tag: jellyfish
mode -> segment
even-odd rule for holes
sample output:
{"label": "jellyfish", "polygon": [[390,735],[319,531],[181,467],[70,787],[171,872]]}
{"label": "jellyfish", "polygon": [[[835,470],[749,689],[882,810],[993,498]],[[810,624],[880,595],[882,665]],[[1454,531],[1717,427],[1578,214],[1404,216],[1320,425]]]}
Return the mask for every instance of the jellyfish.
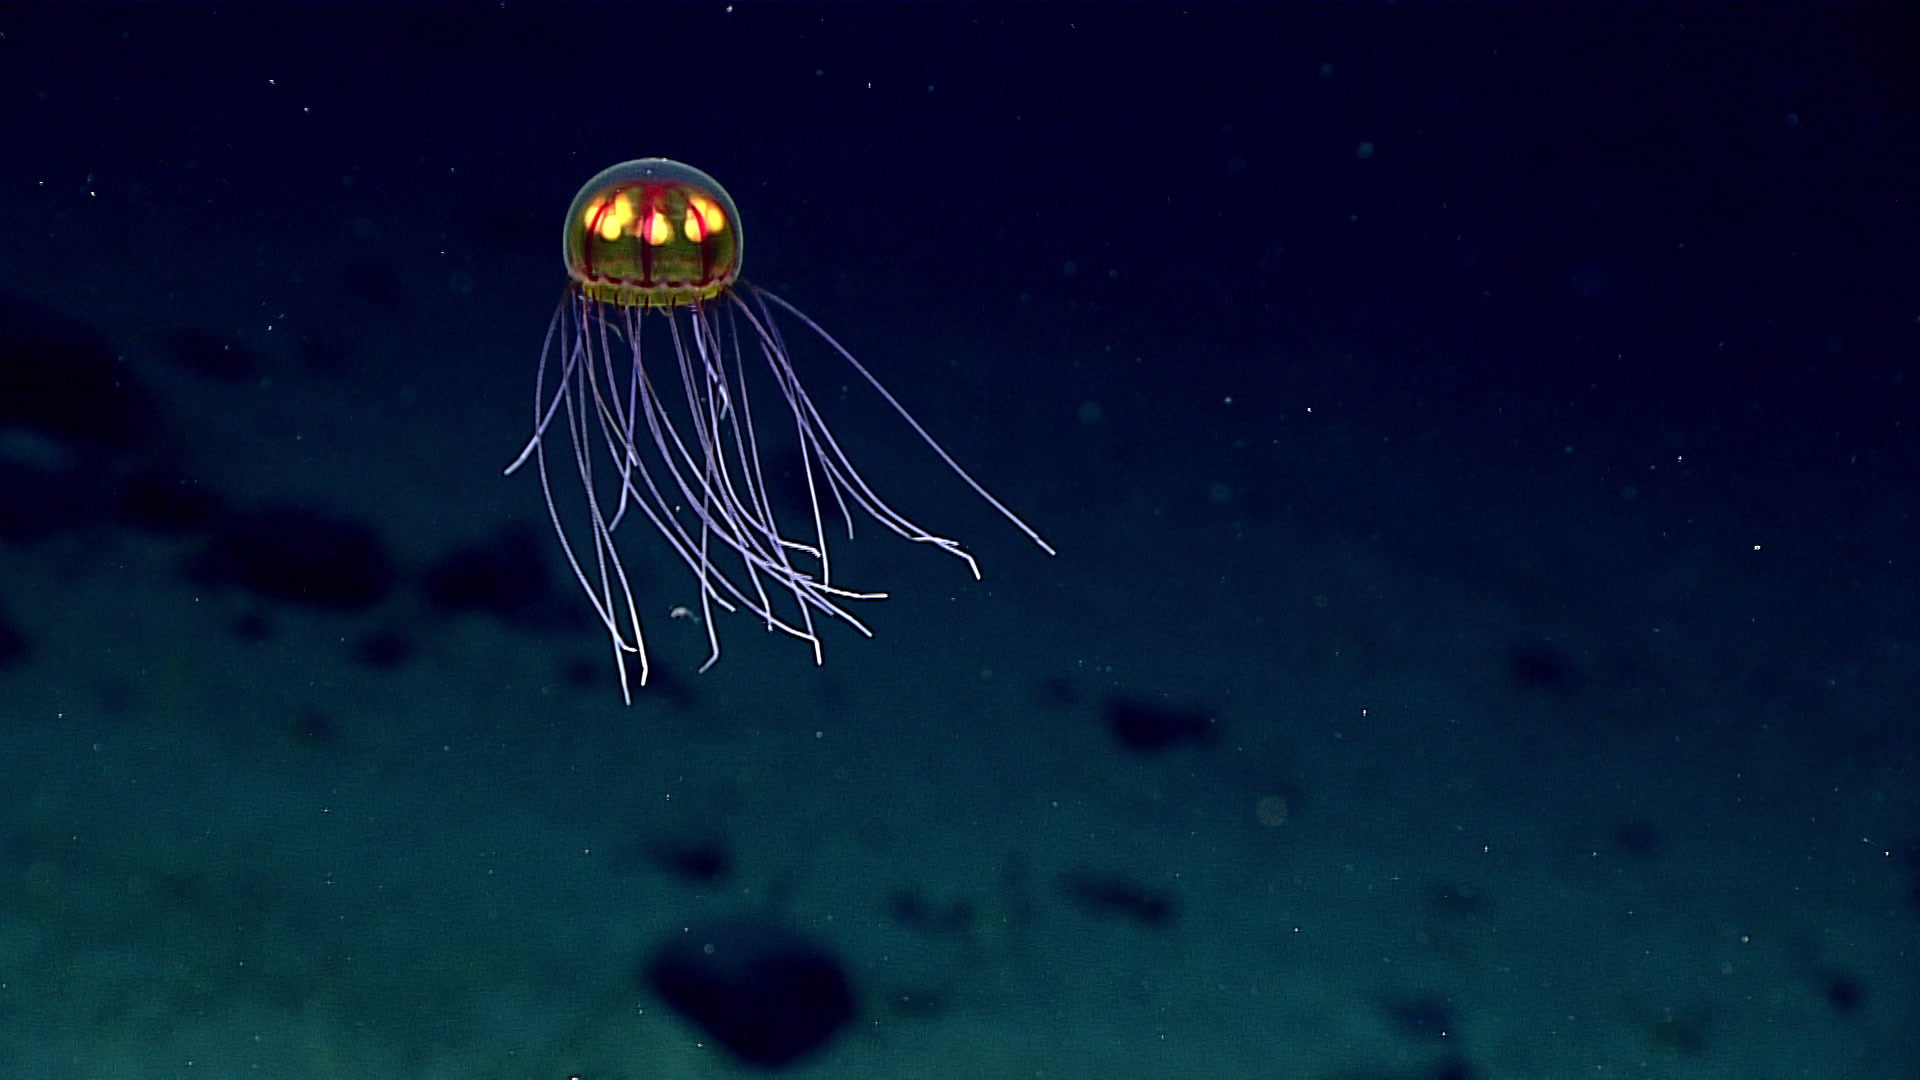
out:
{"label": "jellyfish", "polygon": [[[905,539],[947,552],[979,579],[979,565],[957,540],[927,531],[891,507],[870,485],[833,435],[792,363],[782,324],[803,329],[852,368],[962,482],[1050,556],[1056,549],[969,474],[847,348],[789,302],[739,278],[742,244],[739,212],[729,194],[703,171],[665,158],[645,158],[608,167],[586,183],[568,210],[562,243],[569,282],[547,330],[535,382],[533,433],[506,473],[535,462],[548,514],[567,562],[610,641],[624,701],[633,701],[627,658],[635,658],[641,687],[650,671],[634,583],[620,555],[621,528],[640,518],[697,583],[698,610],[678,606],[675,615],[696,615],[710,647],[702,673],[721,657],[715,610],[749,612],[767,627],[810,644],[815,664],[824,662],[820,627],[836,620],[872,637],[851,607],[887,594],[845,585],[834,577],[827,536],[863,516]],[[805,486],[805,509],[772,488],[766,458],[773,452],[796,453]],[[569,464],[578,479],[577,494],[552,475]]]}

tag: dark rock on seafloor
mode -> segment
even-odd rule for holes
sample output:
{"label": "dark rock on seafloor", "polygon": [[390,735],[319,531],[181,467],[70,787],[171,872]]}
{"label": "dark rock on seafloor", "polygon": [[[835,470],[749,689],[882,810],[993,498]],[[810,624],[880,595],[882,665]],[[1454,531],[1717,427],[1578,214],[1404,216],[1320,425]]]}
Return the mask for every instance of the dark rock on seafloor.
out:
{"label": "dark rock on seafloor", "polygon": [[1396,1033],[1405,1038],[1420,1041],[1439,1041],[1457,1037],[1460,1026],[1459,1014],[1449,998],[1443,995],[1417,994],[1393,996],[1381,1002],[1381,1008],[1387,1020]]}
{"label": "dark rock on seafloor", "polygon": [[28,645],[24,633],[17,628],[7,616],[4,610],[0,610],[0,670],[4,670],[22,662],[28,653]]}
{"label": "dark rock on seafloor", "polygon": [[146,470],[128,476],[115,484],[112,494],[114,510],[123,523],[146,532],[159,535],[181,535],[194,533],[214,526],[226,511],[221,495],[191,477],[175,471]]}
{"label": "dark rock on seafloor", "polygon": [[1085,913],[1096,917],[1124,919],[1149,929],[1164,929],[1174,922],[1178,914],[1177,896],[1169,890],[1152,887],[1124,874],[1081,870],[1067,874],[1061,882],[1066,896]]}
{"label": "dark rock on seafloor", "polygon": [[25,546],[86,521],[91,509],[93,480],[83,456],[74,447],[51,436],[25,429],[0,426],[0,540]]}
{"label": "dark rock on seafloor", "polygon": [[412,659],[417,650],[413,642],[405,636],[393,630],[378,630],[362,638],[354,647],[353,656],[362,665],[375,670],[390,671],[402,667]]}
{"label": "dark rock on seafloor", "polygon": [[145,442],[157,429],[160,414],[152,393],[99,334],[29,305],[0,296],[0,428],[23,427],[64,442],[110,451],[128,450]]}
{"label": "dark rock on seafloor", "polygon": [[1572,660],[1559,651],[1545,644],[1530,644],[1513,647],[1507,656],[1508,675],[1521,687],[1535,691],[1564,692],[1575,688],[1579,684],[1580,673]]}
{"label": "dark rock on seafloor", "polygon": [[33,306],[0,295],[0,540],[23,545],[90,522],[97,515],[100,483],[118,466],[151,448],[161,427],[161,412],[150,389],[99,333]]}
{"label": "dark rock on seafloor", "polygon": [[549,626],[574,619],[574,609],[562,605],[555,595],[547,572],[548,560],[547,539],[526,528],[507,528],[480,542],[454,550],[428,569],[420,581],[427,600],[445,614],[485,613],[522,626]]}
{"label": "dark rock on seafloor", "polygon": [[200,580],[235,585],[259,596],[328,610],[351,612],[365,609],[381,601],[393,588],[397,574],[385,544],[370,527],[287,505],[229,515],[219,523],[194,568]]}
{"label": "dark rock on seafloor", "polygon": [[716,884],[724,880],[731,871],[731,856],[725,844],[714,838],[682,838],[655,842],[645,848],[646,859],[654,866],[686,884],[702,886]]}
{"label": "dark rock on seafloor", "polygon": [[853,990],[841,963],[831,952],[797,933],[769,923],[742,920],[678,933],[643,965],[643,981],[673,1009],[742,1061],[765,1068],[781,1068],[797,1061],[825,1045],[855,1014]]}
{"label": "dark rock on seafloor", "polygon": [[1105,716],[1110,731],[1127,749],[1150,754],[1187,745],[1201,746],[1211,742],[1214,735],[1214,717],[1208,712],[1196,708],[1174,707],[1121,698],[1106,701]]}

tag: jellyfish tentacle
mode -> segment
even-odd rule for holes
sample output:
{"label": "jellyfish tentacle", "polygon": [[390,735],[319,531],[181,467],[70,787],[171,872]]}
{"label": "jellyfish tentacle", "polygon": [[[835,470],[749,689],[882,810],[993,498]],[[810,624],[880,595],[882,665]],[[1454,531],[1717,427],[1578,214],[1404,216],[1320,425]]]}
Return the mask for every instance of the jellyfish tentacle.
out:
{"label": "jellyfish tentacle", "polygon": [[548,328],[536,374],[534,401],[535,424],[533,434],[518,455],[503,471],[503,475],[511,475],[519,469],[535,451],[546,431],[560,403],[558,395],[543,410],[544,384],[549,355],[554,337],[571,302],[573,290],[569,289],[557,306]]}
{"label": "jellyfish tentacle", "polygon": [[[639,410],[656,453],[689,515],[740,555],[747,570],[766,573],[790,586],[806,575],[789,563],[774,556],[740,529],[738,515],[717,513],[712,504],[724,505],[726,500],[706,497],[715,490],[709,483],[693,479],[702,475],[704,452],[693,447],[711,442],[697,433],[690,444],[642,370]],[[627,482],[638,476],[645,493],[636,503],[698,579],[702,577],[703,555],[699,542],[683,525],[649,469],[642,463],[629,472]],[[750,595],[713,561],[708,548],[703,594],[731,610],[727,593],[778,629],[804,640],[818,640],[805,627],[792,625],[772,611],[770,604]],[[831,612],[870,637],[872,632],[844,610],[816,596],[809,596],[802,581],[800,603]],[[637,438],[633,447],[609,448],[638,460],[640,453]],[[635,496],[643,495],[641,488],[634,488]]]}
{"label": "jellyfish tentacle", "polygon": [[[720,475],[727,488],[728,507],[739,507],[735,517],[750,525],[760,542],[754,546],[758,555],[779,568],[773,576],[791,591],[807,638],[813,646],[816,663],[823,663],[823,646],[813,622],[813,613],[805,595],[812,587],[813,577],[795,567],[786,555],[793,545],[783,536],[764,487],[764,477],[752,420],[751,395],[739,357],[737,332],[734,336],[734,350],[739,379],[728,379],[725,339],[716,318],[710,323],[705,316],[711,315],[696,305],[692,321],[695,350],[708,374],[709,385],[733,405],[728,424],[732,452],[739,465],[739,485],[748,498],[741,500],[723,454],[719,457]],[[758,573],[750,569],[750,573],[763,601],[767,598]]]}
{"label": "jellyfish tentacle", "polygon": [[[621,680],[623,699],[631,702],[631,690],[621,653],[637,653],[641,666],[641,685],[645,686],[649,670],[639,619],[630,584],[612,546],[612,538],[599,511],[591,479],[591,463],[581,452],[580,424],[586,390],[579,377],[581,366],[592,364],[589,340],[567,330],[574,327],[570,295],[557,313],[543,350],[539,377],[536,381],[536,432],[528,447],[536,461],[546,507],[566,560],[608,634]],[[554,498],[546,455],[546,436],[554,417],[565,413],[576,460],[588,498],[589,534],[592,538],[598,587],[589,577]],[[544,378],[550,354],[561,357],[553,399],[545,400]],[[616,607],[613,591],[616,581],[634,639],[627,642]],[[527,460],[527,450],[510,468],[518,469]],[[559,352],[552,352],[557,328]],[[610,554],[612,575],[608,574]]]}
{"label": "jellyfish tentacle", "polygon": [[[897,511],[868,482],[836,438],[791,364],[775,313],[787,311],[829,344],[867,380],[957,474],[1047,551],[1054,550],[967,475],[867,369],[808,317],[777,296],[749,287],[752,304],[730,289],[719,304],[696,303],[660,309],[681,390],[672,407],[649,376],[644,338],[652,308],[611,304],[571,288],[549,325],[535,387],[535,432],[508,471],[537,459],[548,513],[571,571],[588,598],[616,656],[639,656],[639,682],[644,687],[651,673],[632,583],[615,538],[630,512],[638,510],[695,577],[709,653],[700,670],[709,669],[722,654],[713,610],[750,610],[768,627],[809,643],[818,664],[825,650],[816,615],[844,622],[868,638],[873,632],[845,605],[886,598],[886,593],[835,585],[821,492],[831,498],[851,537],[855,506],[898,536],[937,547],[962,560],[977,579],[978,563],[956,540],[932,533]],[[746,354],[757,350],[792,421],[808,502],[799,536],[785,533],[768,483]],[[577,544],[551,485],[545,441],[563,415],[582,489],[585,535]],[[619,663],[623,697],[630,699],[627,670]]]}
{"label": "jellyfish tentacle", "polygon": [[976,581],[980,576],[977,562],[956,540],[931,533],[896,511],[873,491],[832,434],[830,428],[793,370],[770,317],[761,322],[748,311],[748,317],[760,331],[762,352],[785,390],[795,418],[805,437],[813,442],[831,485],[851,498],[874,519],[905,539],[933,545],[965,562]]}
{"label": "jellyfish tentacle", "polygon": [[742,282],[742,286],[763,302],[770,301],[799,320],[835,350],[894,410],[942,460],[945,464],[984,500],[1049,555],[1057,554],[1056,550],[1029,525],[969,474],[924,428],[885,386],[856,358],[830,334],[807,315],[779,296]]}
{"label": "jellyfish tentacle", "polygon": [[[587,399],[590,393],[593,400],[592,420],[601,420],[606,413],[605,397],[597,380],[597,370],[592,353],[595,338],[591,331],[598,308],[595,302],[582,297],[580,310],[589,330],[583,332],[576,326],[575,344],[577,352],[568,354],[576,359],[574,393],[569,395],[566,409],[577,470],[587,502],[590,535],[594,542],[594,560],[600,595],[593,598],[596,608],[608,613],[609,628],[624,697],[631,701],[626,669],[618,654],[626,650],[638,655],[641,666],[640,683],[644,687],[651,672],[631,586],[612,534],[619,519],[608,520],[603,511],[594,477]],[[634,632],[634,642],[628,647],[618,629],[614,592],[616,584]],[[599,340],[603,353],[607,347],[602,322]],[[576,561],[576,575],[582,575]]]}
{"label": "jellyfish tentacle", "polygon": [[[739,428],[724,373],[712,360],[713,347],[697,304],[689,310],[689,330],[683,338],[677,319],[669,315],[669,324],[688,399],[689,412],[700,449],[700,502],[702,522],[714,520],[715,506],[727,525],[721,539],[745,557],[760,523],[740,499],[726,465],[725,427]],[[772,609],[753,559],[747,558],[747,572],[761,609]],[[694,371],[694,356],[700,359],[700,371]]]}

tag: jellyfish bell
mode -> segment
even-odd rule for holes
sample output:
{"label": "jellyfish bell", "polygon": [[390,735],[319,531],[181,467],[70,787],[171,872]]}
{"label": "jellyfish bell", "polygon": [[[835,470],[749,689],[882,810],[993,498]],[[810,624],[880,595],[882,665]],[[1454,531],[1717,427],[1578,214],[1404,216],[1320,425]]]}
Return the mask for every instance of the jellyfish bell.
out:
{"label": "jellyfish bell", "polygon": [[627,162],[607,168],[587,182],[569,208],[562,252],[571,280],[593,299],[618,306],[669,309],[713,301],[737,280],[741,249],[740,217],[731,196],[705,172],[668,159],[652,158]]}
{"label": "jellyfish bell", "polygon": [[[797,323],[860,375],[956,476],[1050,556],[1055,549],[960,466],[861,362],[814,321],[779,297],[739,279],[742,246],[740,215],[730,195],[704,171],[664,158],[645,158],[609,167],[587,182],[569,208],[562,239],[569,284],[549,326],[536,376],[533,435],[506,473],[535,462],[549,516],[566,560],[609,638],[625,701],[632,701],[626,657],[636,658],[642,686],[650,670],[633,583],[615,540],[636,516],[690,572],[698,588],[698,621],[708,637],[707,671],[721,656],[714,609],[750,612],[767,626],[810,644],[816,664],[823,661],[819,621],[841,621],[871,637],[850,606],[887,595],[836,584],[828,545],[829,521],[852,536],[856,516],[867,517],[909,541],[932,545],[963,561],[977,580],[979,565],[957,540],[928,532],[892,508],[868,483],[838,442],[794,369],[779,322]],[[777,513],[787,502],[770,489],[765,457],[774,452],[797,454],[806,496],[803,513]],[[554,481],[548,449],[563,472],[570,463],[574,476]]]}

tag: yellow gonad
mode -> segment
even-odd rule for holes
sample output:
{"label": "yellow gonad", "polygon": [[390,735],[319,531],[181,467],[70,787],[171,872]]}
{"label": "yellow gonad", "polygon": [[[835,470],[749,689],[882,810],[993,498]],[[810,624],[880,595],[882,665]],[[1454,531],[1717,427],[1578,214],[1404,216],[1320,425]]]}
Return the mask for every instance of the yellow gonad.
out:
{"label": "yellow gonad", "polygon": [[[777,320],[796,320],[856,371],[958,477],[1050,555],[1055,549],[960,467],[867,369],[811,319],[780,298],[738,279],[742,247],[739,213],[727,192],[705,172],[671,160],[650,157],[618,164],[594,176],[575,197],[564,224],[564,260],[571,281],[549,327],[536,380],[533,436],[506,472],[536,461],[549,515],[570,566],[610,638],[625,700],[632,701],[625,656],[637,657],[642,686],[649,670],[633,583],[623,565],[615,535],[632,514],[642,517],[695,578],[710,651],[703,672],[721,655],[713,608],[749,610],[767,626],[810,643],[817,664],[823,658],[816,618],[843,620],[866,636],[872,634],[848,609],[849,602],[884,598],[884,593],[843,588],[832,580],[822,488],[852,535],[854,507],[905,539],[933,545],[963,561],[977,580],[979,566],[957,541],[930,533],[891,508],[862,477],[830,431],[791,363]],[[796,453],[810,511],[794,529],[775,514],[788,501],[770,487],[765,455],[781,451]],[[549,471],[549,439],[562,427],[569,440],[554,450],[579,476],[579,496],[557,492]],[[769,375],[757,404],[749,394],[747,371],[764,363]]]}

